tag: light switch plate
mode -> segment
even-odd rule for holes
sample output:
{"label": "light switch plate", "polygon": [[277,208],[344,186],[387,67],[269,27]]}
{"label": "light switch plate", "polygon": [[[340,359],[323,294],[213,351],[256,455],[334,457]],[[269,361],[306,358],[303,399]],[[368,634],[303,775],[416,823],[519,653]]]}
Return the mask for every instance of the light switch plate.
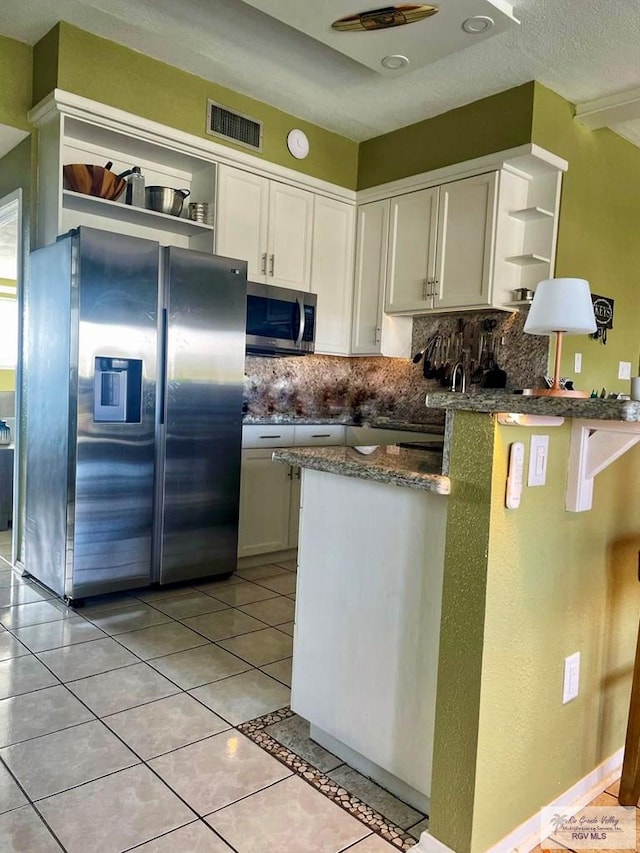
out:
{"label": "light switch plate", "polygon": [[546,481],[546,474],[548,457],[549,435],[532,435],[530,445],[529,465],[527,486],[543,486]]}
{"label": "light switch plate", "polygon": [[626,380],[630,380],[631,376],[631,362],[626,362],[620,361],[619,364],[618,379]]}
{"label": "light switch plate", "polygon": [[580,653],[577,652],[572,655],[565,658],[564,665],[563,692],[563,704],[565,704],[578,696],[579,690],[580,658]]}

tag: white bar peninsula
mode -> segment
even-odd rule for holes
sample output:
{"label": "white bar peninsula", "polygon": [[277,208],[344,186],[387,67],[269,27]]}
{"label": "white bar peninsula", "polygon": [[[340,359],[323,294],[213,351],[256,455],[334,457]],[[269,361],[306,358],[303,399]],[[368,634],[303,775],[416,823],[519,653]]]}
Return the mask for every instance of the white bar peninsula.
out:
{"label": "white bar peninsula", "polygon": [[291,708],[310,722],[312,738],[420,810],[429,812],[447,507],[450,480],[442,474],[441,454],[381,447],[366,456],[352,447],[276,450],[273,460],[303,467]]}

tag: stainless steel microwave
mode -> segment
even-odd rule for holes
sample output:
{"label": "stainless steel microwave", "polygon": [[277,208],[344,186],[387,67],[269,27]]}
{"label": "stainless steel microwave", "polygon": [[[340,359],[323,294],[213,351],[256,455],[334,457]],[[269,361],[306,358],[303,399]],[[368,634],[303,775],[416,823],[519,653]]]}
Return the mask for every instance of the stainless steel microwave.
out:
{"label": "stainless steel microwave", "polygon": [[314,353],[316,324],[317,298],[315,294],[259,283],[247,282],[247,293],[246,349],[247,353],[275,356],[296,355]]}

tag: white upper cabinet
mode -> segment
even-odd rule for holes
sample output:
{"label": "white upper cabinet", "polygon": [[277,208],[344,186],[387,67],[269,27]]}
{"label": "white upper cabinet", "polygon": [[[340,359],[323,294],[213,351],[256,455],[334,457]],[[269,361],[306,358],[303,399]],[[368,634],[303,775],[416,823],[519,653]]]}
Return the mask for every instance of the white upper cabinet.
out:
{"label": "white upper cabinet", "polygon": [[389,233],[387,283],[386,288],[385,311],[389,313],[415,312],[433,307],[430,291],[435,274],[438,198],[438,187],[405,194],[391,199]]}
{"label": "white upper cabinet", "polygon": [[248,279],[301,290],[309,290],[311,274],[311,245],[313,214],[313,193],[225,165],[220,165],[218,183],[216,252],[221,255],[248,260]]}
{"label": "white upper cabinet", "polygon": [[311,246],[314,197],[312,193],[284,184],[270,181],[270,201],[269,232],[267,248],[267,282],[292,289],[309,290],[311,274]]}
{"label": "white upper cabinet", "polygon": [[491,305],[491,278],[497,183],[496,173],[489,173],[404,195],[391,199],[386,306],[387,313],[424,313],[434,310],[454,310],[458,308],[479,308]]}
{"label": "white upper cabinet", "polygon": [[355,208],[350,204],[316,195],[314,207],[311,269],[311,291],[317,294],[318,300],[316,339],[315,349],[317,353],[348,355],[350,350],[353,279]]}
{"label": "white upper cabinet", "polygon": [[[79,226],[88,226],[159,241],[160,243],[211,252],[213,248],[214,225],[189,220],[186,215],[189,201],[203,202],[213,206],[215,198],[216,164],[192,153],[168,148],[150,134],[146,138],[130,135],[118,126],[105,121],[98,123],[61,112],[52,103],[48,109],[42,109],[35,118],[39,131],[38,207],[37,244],[41,246],[53,242],[59,235]],[[105,166],[110,160],[113,172],[119,174],[135,166],[140,167],[147,186],[160,186],[189,191],[180,216],[176,216],[124,204],[124,193],[116,200],[109,200],[65,189],[63,177],[63,165],[75,163]]]}
{"label": "white upper cabinet", "polygon": [[227,257],[246,260],[248,264],[247,279],[254,281],[264,281],[266,273],[267,243],[267,227],[269,215],[269,181],[255,174],[226,166],[220,166],[218,172],[217,224],[216,247],[217,253]]}
{"label": "white upper cabinet", "polygon": [[491,292],[497,187],[497,173],[493,172],[440,186],[435,276],[431,290],[434,308],[449,309],[489,306],[493,303]]}
{"label": "white upper cabinet", "polygon": [[385,199],[358,206],[355,261],[351,353],[355,355],[382,355],[406,357],[410,354],[412,321],[410,317],[391,317],[384,314],[385,288],[386,279],[390,200]]}

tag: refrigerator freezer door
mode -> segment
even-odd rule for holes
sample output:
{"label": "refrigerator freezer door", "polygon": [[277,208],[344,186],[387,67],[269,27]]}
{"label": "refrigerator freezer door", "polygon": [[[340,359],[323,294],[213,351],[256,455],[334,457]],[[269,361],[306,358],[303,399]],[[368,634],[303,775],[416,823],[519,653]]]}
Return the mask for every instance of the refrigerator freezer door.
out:
{"label": "refrigerator freezer door", "polygon": [[[65,593],[74,598],[149,584],[151,571],[153,516],[155,406],[159,248],[156,242],[81,227],[78,254],[78,287],[77,436],[75,494],[75,512],[71,517],[70,544],[73,549],[73,584]],[[101,403],[114,402],[115,396],[126,394],[126,405],[111,406],[96,405],[95,391],[111,395]],[[101,380],[112,373],[121,379],[112,387]],[[117,416],[107,416],[108,409],[118,410]]]}
{"label": "refrigerator freezer door", "polygon": [[246,289],[246,263],[173,247],[165,250],[166,349],[165,362],[166,385],[161,415],[159,447],[165,449],[159,460],[161,509],[157,518],[158,581],[166,583],[231,572],[236,567],[241,451],[242,402],[244,372]]}

